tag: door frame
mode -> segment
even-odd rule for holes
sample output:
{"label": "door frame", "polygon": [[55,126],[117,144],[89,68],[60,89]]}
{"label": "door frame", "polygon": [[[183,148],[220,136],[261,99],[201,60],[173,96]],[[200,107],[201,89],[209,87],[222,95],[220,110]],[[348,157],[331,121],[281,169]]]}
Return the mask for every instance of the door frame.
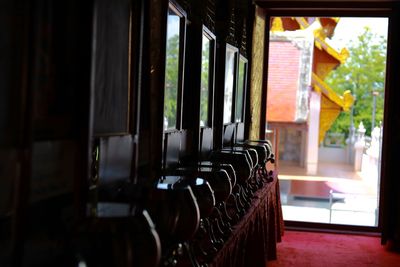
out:
{"label": "door frame", "polygon": [[[391,145],[395,138],[388,133],[392,132],[396,132],[396,126],[391,127],[389,123],[395,121],[395,115],[391,116],[394,110],[396,85],[400,83],[395,74],[391,75],[391,70],[396,70],[396,59],[390,60],[398,55],[394,44],[399,41],[399,33],[395,31],[397,23],[392,23],[395,19],[398,12],[400,1],[395,0],[393,1],[343,1],[321,0],[317,1],[265,0],[259,0],[255,3],[262,8],[266,23],[266,27],[269,27],[270,18],[279,16],[302,17],[310,16],[317,17],[388,17],[388,28],[387,53],[384,108],[384,123],[383,121],[384,132],[382,140],[382,150],[380,180],[379,197],[379,215],[378,226],[374,227],[304,222],[296,221],[285,221],[285,226],[289,228],[294,228],[298,229],[302,228],[320,230],[362,232],[382,232],[385,221],[384,216],[389,210],[385,206],[385,201],[384,197],[389,188],[392,170],[396,164],[395,162],[391,163],[390,156],[395,154],[395,148]],[[262,93],[263,97],[263,102],[266,102],[267,94],[267,85],[269,37],[269,30],[265,30],[263,85]],[[261,120],[266,119],[266,108],[261,110],[260,123],[261,128],[266,123]],[[266,107],[266,103],[261,104]]]}

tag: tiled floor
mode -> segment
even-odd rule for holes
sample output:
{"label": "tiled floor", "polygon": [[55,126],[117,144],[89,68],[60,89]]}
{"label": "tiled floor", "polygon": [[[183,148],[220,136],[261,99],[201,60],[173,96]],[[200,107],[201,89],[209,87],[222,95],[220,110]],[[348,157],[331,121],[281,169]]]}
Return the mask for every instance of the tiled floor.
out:
{"label": "tiled floor", "polygon": [[280,162],[279,168],[279,175],[281,190],[281,197],[283,208],[284,220],[303,221],[342,224],[376,226],[377,202],[378,204],[377,191],[378,185],[377,172],[354,172],[351,165],[325,163],[319,163],[318,171],[316,175],[307,175],[305,169],[297,166],[290,165]]}

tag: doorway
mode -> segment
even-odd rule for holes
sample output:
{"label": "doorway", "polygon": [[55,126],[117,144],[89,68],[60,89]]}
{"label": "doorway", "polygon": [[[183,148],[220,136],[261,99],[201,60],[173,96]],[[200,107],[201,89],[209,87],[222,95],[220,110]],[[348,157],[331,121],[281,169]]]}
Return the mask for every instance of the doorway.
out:
{"label": "doorway", "polygon": [[273,132],[275,137],[284,220],[338,225],[363,226],[375,228],[379,227],[379,208],[380,170],[383,126],[388,24],[388,18],[344,17],[270,17],[269,26],[267,101],[266,123],[268,132]]}

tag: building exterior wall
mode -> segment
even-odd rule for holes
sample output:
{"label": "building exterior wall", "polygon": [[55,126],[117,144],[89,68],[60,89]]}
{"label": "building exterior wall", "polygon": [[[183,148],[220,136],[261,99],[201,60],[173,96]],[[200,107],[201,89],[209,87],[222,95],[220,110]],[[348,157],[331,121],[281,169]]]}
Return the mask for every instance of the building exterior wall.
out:
{"label": "building exterior wall", "polygon": [[268,78],[267,117],[267,121],[291,122],[295,121],[297,98],[297,92],[299,87],[301,50],[290,41],[271,41],[269,47]]}
{"label": "building exterior wall", "polygon": [[303,140],[303,135],[301,130],[290,128],[283,128],[279,130],[280,137],[279,135],[279,160],[292,164],[300,166],[302,161],[303,156],[301,152],[302,152]]}

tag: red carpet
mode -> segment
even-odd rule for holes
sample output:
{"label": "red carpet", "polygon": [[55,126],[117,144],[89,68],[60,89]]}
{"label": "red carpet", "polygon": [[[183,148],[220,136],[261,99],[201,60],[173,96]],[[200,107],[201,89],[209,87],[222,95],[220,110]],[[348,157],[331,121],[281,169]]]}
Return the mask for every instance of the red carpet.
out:
{"label": "red carpet", "polygon": [[277,248],[278,256],[278,260],[274,261],[269,261],[267,267],[327,267],[337,266],[342,267],[363,267],[367,266],[380,267],[400,267],[400,254],[388,251],[380,243],[380,238],[376,237],[356,235],[317,233],[311,232],[290,231],[286,230],[282,242],[278,244]]}

